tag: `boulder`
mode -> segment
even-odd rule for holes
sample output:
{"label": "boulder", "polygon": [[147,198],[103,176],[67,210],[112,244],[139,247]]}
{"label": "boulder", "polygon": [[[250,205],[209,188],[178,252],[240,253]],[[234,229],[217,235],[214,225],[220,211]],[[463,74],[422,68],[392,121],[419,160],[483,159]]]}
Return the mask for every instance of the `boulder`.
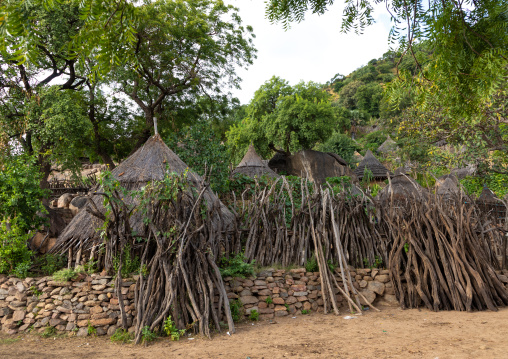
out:
{"label": "boulder", "polygon": [[363,297],[360,297],[360,303],[363,305],[371,305],[371,303],[373,303],[376,298],[376,293],[368,289],[365,289],[359,292],[366,298],[368,302],[367,303]]}
{"label": "boulder", "polygon": [[87,197],[83,196],[78,196],[74,198],[73,198],[71,202],[69,204],[69,209],[72,211],[73,215],[76,215],[81,209],[85,207],[88,200]]}
{"label": "boulder", "polygon": [[65,193],[58,198],[57,207],[62,208],[69,208],[69,206],[71,202],[74,197],[74,195],[70,193]]}
{"label": "boulder", "polygon": [[368,284],[367,289],[372,291],[376,293],[376,294],[383,295],[385,290],[385,286],[383,283],[376,281],[370,281],[372,282],[368,282]]}

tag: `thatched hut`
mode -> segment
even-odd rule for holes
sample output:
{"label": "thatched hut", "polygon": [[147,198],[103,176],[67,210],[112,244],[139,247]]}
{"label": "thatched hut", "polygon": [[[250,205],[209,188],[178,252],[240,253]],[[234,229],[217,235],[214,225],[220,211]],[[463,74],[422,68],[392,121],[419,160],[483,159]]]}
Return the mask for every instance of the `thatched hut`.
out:
{"label": "thatched hut", "polygon": [[279,177],[272,169],[270,169],[263,159],[258,155],[253,145],[251,144],[248,149],[245,155],[239,164],[233,172],[233,175],[238,174],[243,174],[249,177],[257,177],[266,176],[274,178]]}
{"label": "thatched hut", "polygon": [[451,199],[457,197],[460,193],[459,184],[458,180],[456,176],[452,174],[448,174],[438,178],[435,185],[436,187],[436,194],[443,197],[445,199]]}
{"label": "thatched hut", "polygon": [[384,143],[379,146],[377,150],[379,153],[383,153],[383,154],[395,152],[398,148],[396,143],[388,134],[388,136]]}
{"label": "thatched hut", "polygon": [[360,180],[363,178],[365,169],[366,168],[371,171],[373,175],[373,179],[378,180],[384,180],[388,178],[388,176],[393,176],[393,173],[388,170],[372,153],[369,149],[362,160],[359,164],[357,168],[353,171]]}
{"label": "thatched hut", "polygon": [[376,198],[382,203],[389,203],[392,201],[398,205],[406,203],[409,201],[417,202],[424,201],[428,198],[429,194],[428,190],[424,188],[412,178],[404,174],[399,174],[391,178],[391,186],[389,185],[382,189],[378,194]]}
{"label": "thatched hut", "polygon": [[[183,174],[187,171],[187,181],[190,188],[202,188],[203,179],[196,173],[188,169],[187,165],[164,143],[158,134],[149,139],[145,144],[112,171],[113,178],[119,181],[122,186],[128,190],[139,190],[149,182],[162,181],[167,173]],[[85,209],[78,213],[60,235],[55,246],[50,251],[54,253],[65,253],[69,248],[87,251],[95,244],[99,243],[99,235],[96,230],[104,223]],[[235,217],[208,187],[202,195],[208,207],[217,206],[222,216],[221,220],[226,226],[233,223]],[[130,226],[140,237],[144,237],[145,227],[141,212],[134,212],[130,219]],[[94,196],[93,200],[99,210],[104,212],[101,196]],[[126,203],[131,204],[136,200],[132,198],[125,198]]]}
{"label": "thatched hut", "polygon": [[338,155],[333,153],[328,153],[311,150],[304,150],[290,156],[286,156],[278,152],[269,162],[270,168],[279,174],[292,175],[307,178],[311,181],[318,184],[324,184],[327,177],[338,177],[347,176],[351,177],[353,182],[357,180],[353,171],[347,166],[347,162]]}
{"label": "thatched hut", "polygon": [[485,213],[491,216],[491,217],[496,223],[501,224],[503,223],[506,217],[506,211],[507,209],[502,201],[499,200],[495,193],[486,186],[485,185],[482,191],[476,202],[480,209]]}

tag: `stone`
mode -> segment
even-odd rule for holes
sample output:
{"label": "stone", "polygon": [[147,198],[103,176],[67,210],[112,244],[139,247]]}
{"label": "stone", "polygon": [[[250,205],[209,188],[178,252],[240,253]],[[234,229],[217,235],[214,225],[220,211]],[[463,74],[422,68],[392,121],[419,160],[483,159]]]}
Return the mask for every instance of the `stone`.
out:
{"label": "stone", "polygon": [[77,337],[84,337],[88,336],[88,328],[86,327],[83,327],[79,328],[79,329],[76,334]]}
{"label": "stone", "polygon": [[67,331],[72,331],[76,328],[76,324],[72,322],[68,322],[65,329]]}
{"label": "stone", "polygon": [[253,310],[256,310],[254,311],[259,312],[259,308],[256,306],[249,308],[245,310],[246,315],[250,315]]}
{"label": "stone", "polygon": [[25,311],[23,310],[17,310],[15,311],[14,312],[12,318],[13,321],[16,322],[21,321],[25,319]]}
{"label": "stone", "polygon": [[295,297],[291,296],[289,296],[285,301],[286,304],[293,304],[297,302],[297,299]]}
{"label": "stone", "polygon": [[373,278],[369,276],[364,276],[363,279],[364,280],[368,282],[369,281],[373,281]]}
{"label": "stone", "polygon": [[22,293],[26,291],[26,289],[22,282],[17,282],[16,285],[17,290]]}
{"label": "stone", "polygon": [[259,297],[260,296],[270,296],[272,293],[273,292],[269,289],[263,289],[258,292]]}
{"label": "stone", "polygon": [[363,305],[371,305],[371,303],[373,303],[376,298],[376,293],[368,289],[365,289],[359,292],[367,299],[367,301],[362,297],[360,295],[360,303]]}
{"label": "stone", "polygon": [[276,297],[278,298],[273,298],[273,303],[277,305],[284,305],[285,303],[284,299],[280,297]]}
{"label": "stone", "polygon": [[498,275],[499,280],[503,283],[508,283],[508,277],[504,275]]}
{"label": "stone", "polygon": [[372,291],[379,295],[383,295],[385,290],[385,286],[383,283],[376,281],[371,281],[373,282],[368,282],[368,284],[367,289]]}
{"label": "stone", "polygon": [[69,193],[65,193],[59,197],[57,203],[57,207],[62,208],[69,208],[69,206],[71,202],[74,197],[74,195]]}
{"label": "stone", "polygon": [[400,305],[398,300],[397,300],[395,295],[387,294],[386,294],[380,299],[379,304],[390,306],[398,306]]}
{"label": "stone", "polygon": [[91,325],[95,327],[109,325],[116,324],[117,320],[114,318],[104,318],[102,319],[92,319],[90,322]]}
{"label": "stone", "polygon": [[63,313],[71,313],[72,311],[72,310],[61,306],[57,306],[59,307],[56,307],[56,310]]}
{"label": "stone", "polygon": [[282,311],[275,311],[275,317],[279,317],[286,316],[289,314],[286,309],[284,311],[280,310]]}
{"label": "stone", "polygon": [[376,276],[375,281],[377,281],[382,283],[386,283],[390,281],[390,279],[389,275],[385,274],[380,274]]}
{"label": "stone", "polygon": [[253,296],[243,296],[239,298],[243,305],[247,304],[257,304],[259,302],[258,298],[257,298]]}
{"label": "stone", "polygon": [[49,324],[51,326],[56,327],[56,326],[61,324],[62,322],[62,320],[58,318],[53,318],[55,319],[50,319]]}
{"label": "stone", "polygon": [[311,307],[311,303],[307,302],[306,302],[304,303],[303,304],[303,309],[306,310],[310,310],[312,306]]}
{"label": "stone", "polygon": [[83,196],[77,196],[70,201],[68,207],[72,212],[74,216],[79,212],[79,210],[85,206],[87,202],[87,197]]}
{"label": "stone", "polygon": [[365,281],[366,280],[361,280],[359,283],[360,288],[366,288],[369,282]]}
{"label": "stone", "polygon": [[304,291],[300,292],[295,292],[294,291],[293,296],[298,297],[305,296],[309,293],[307,291]]}

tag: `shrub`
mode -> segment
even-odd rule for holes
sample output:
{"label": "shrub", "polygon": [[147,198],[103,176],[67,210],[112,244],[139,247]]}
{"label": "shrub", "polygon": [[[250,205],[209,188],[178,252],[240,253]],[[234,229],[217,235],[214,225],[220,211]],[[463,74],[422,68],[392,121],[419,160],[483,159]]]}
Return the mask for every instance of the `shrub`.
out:
{"label": "shrub", "polygon": [[75,278],[79,272],[80,271],[76,271],[73,269],[63,269],[59,271],[58,271],[53,274],[53,280],[57,282],[66,282]]}
{"label": "shrub", "polygon": [[265,301],[268,305],[273,303],[273,299],[269,296],[268,296]]}
{"label": "shrub", "polygon": [[97,332],[97,329],[89,323],[88,322],[87,330],[87,334],[90,336],[96,336]]}
{"label": "shrub", "polygon": [[258,311],[253,309],[250,313],[249,318],[252,321],[258,321],[259,319],[259,315]]}
{"label": "shrub", "polygon": [[149,326],[145,326],[142,330],[142,340],[145,345],[149,342],[153,341],[157,338],[157,334],[151,331],[150,332]]}
{"label": "shrub", "polygon": [[175,341],[179,340],[181,336],[185,333],[184,329],[180,330],[176,328],[175,324],[172,320],[171,316],[168,316],[164,322],[164,328],[163,326],[164,331],[168,337],[171,337],[171,340]]}
{"label": "shrub", "polygon": [[65,255],[48,254],[44,254],[44,255],[36,257],[35,262],[35,266],[40,270],[42,274],[46,276],[51,275],[65,266],[67,262],[67,259]]}
{"label": "shrub", "polygon": [[133,339],[133,334],[125,330],[126,329],[121,329],[117,329],[114,334],[110,337],[111,342],[115,342],[128,343]]}
{"label": "shrub", "polygon": [[310,310],[304,309],[302,309],[301,312],[303,315],[310,314]]}
{"label": "shrub", "polygon": [[234,322],[239,322],[242,318],[242,308],[243,306],[241,302],[242,301],[236,300],[230,302],[230,308],[232,316],[232,318]]}
{"label": "shrub", "polygon": [[254,262],[250,263],[245,262],[246,258],[240,253],[233,257],[227,258],[223,257],[220,262],[220,271],[222,276],[225,277],[229,276],[234,277],[239,277],[244,278],[245,276],[249,276],[254,274]]}
{"label": "shrub", "polygon": [[0,273],[7,274],[11,274],[23,278],[27,276],[32,264],[31,256],[32,252],[27,248],[26,243],[31,236],[32,235],[26,233],[16,224],[12,225],[9,231],[5,222],[0,223]]}
{"label": "shrub", "polygon": [[319,268],[315,254],[313,254],[312,257],[309,258],[305,264],[306,271],[309,272],[318,272],[319,270]]}

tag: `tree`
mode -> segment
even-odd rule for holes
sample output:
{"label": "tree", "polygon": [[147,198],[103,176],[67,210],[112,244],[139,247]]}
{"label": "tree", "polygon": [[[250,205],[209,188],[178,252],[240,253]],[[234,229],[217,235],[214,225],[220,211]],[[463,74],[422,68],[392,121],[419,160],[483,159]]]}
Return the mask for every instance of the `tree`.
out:
{"label": "tree", "polygon": [[[128,44],[135,43],[134,28],[137,21],[137,9],[135,5],[125,0],[105,0],[101,1],[87,0],[78,1],[74,0],[67,1],[51,0],[15,0],[0,2],[0,51],[10,51],[11,59],[18,65],[22,65],[26,62],[37,63],[49,57],[56,71],[51,75],[57,75],[65,69],[58,63],[65,62],[75,63],[79,57],[83,60],[92,57],[97,60],[91,76],[105,77],[114,67],[127,62],[132,59]],[[63,24],[70,25],[73,31],[58,31],[53,39],[63,45],[50,48],[42,41],[40,35],[45,32],[47,27],[50,31]],[[67,68],[72,75],[72,64],[67,64]],[[40,15],[41,12],[49,15],[43,19]]]}
{"label": "tree", "polygon": [[337,117],[338,109],[331,104],[329,95],[320,85],[311,82],[307,83],[302,82],[293,87],[288,86],[287,81],[274,77],[259,88],[247,109],[248,116],[239,124],[230,128],[227,134],[228,144],[236,160],[242,157],[249,144],[253,142],[260,156],[269,156],[274,150],[288,154],[304,149],[311,149],[315,144],[325,141],[339,125]]}
{"label": "tree", "polygon": [[354,163],[354,153],[362,148],[355,141],[348,136],[344,134],[338,132],[334,132],[324,143],[317,146],[317,148],[319,151],[336,153],[343,158],[346,162],[350,164]]}
{"label": "tree", "polygon": [[117,70],[116,78],[120,85],[120,89],[136,103],[143,112],[146,121],[145,128],[140,136],[136,147],[144,143],[150,134],[156,116],[168,121],[172,111],[192,102],[196,97],[203,96],[213,98],[222,96],[224,88],[238,86],[240,80],[235,72],[238,65],[243,66],[252,63],[255,53],[250,35],[253,29],[243,27],[234,7],[225,5],[222,1],[206,0],[171,0],[144,4],[139,11],[140,20],[136,32],[136,41],[131,48],[137,65]]}
{"label": "tree", "polygon": [[[440,99],[440,103],[456,116],[461,117],[470,123],[484,111],[484,105],[489,102],[508,76],[508,29],[507,12],[508,4],[506,0],[467,1],[456,1],[448,0],[427,2],[423,0],[418,0],[409,2],[386,0],[385,4],[394,25],[390,34],[391,41],[398,42],[400,52],[399,63],[406,55],[414,58],[418,74],[414,76],[409,75],[403,76],[389,88],[394,104],[411,89],[421,107],[432,104],[431,97],[436,96]],[[307,10],[319,14],[324,13],[335,1],[309,0],[299,0],[291,1],[271,0],[266,3],[267,17],[273,22],[282,21],[286,29],[292,21],[302,21]],[[373,7],[378,1],[362,1],[358,2],[345,0],[343,16],[342,30],[360,32],[367,26],[374,22]],[[415,55],[414,46],[426,39],[433,52],[432,61],[426,66],[420,63]]]}

